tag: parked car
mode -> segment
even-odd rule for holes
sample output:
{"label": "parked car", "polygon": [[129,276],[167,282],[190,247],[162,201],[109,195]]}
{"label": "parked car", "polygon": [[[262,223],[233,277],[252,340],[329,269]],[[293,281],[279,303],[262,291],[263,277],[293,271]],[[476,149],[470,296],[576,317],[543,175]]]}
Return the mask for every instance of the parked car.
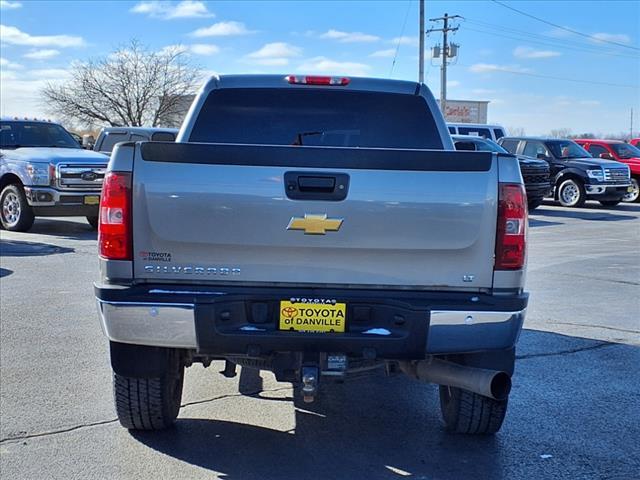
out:
{"label": "parked car", "polygon": [[[548,196],[551,189],[549,164],[545,161],[531,158],[520,155],[517,156],[527,195],[527,200],[529,212],[533,210],[542,204],[544,197]],[[452,139],[457,150],[485,151],[499,153],[509,153],[508,151],[492,140],[476,137],[460,135],[453,135]]]}
{"label": "parked car", "polygon": [[107,127],[102,129],[93,147],[93,150],[109,155],[112,151],[115,145],[120,142],[134,141],[174,141],[179,129],[171,128],[139,127]]}
{"label": "parked car", "polygon": [[630,169],[631,177],[631,190],[623,197],[623,201],[628,202],[638,202],[640,199],[640,190],[639,186],[640,176],[640,149],[633,145],[621,141],[615,140],[580,139],[573,140],[580,145],[586,150],[595,158],[601,158],[607,160],[615,160],[628,165]]}
{"label": "parked car", "polygon": [[94,229],[98,222],[98,209],[103,179],[108,159],[104,154],[83,150],[75,139],[59,124],[47,121],[12,118],[14,119],[0,119],[0,222],[3,228],[13,231],[26,231],[30,229],[36,216],[85,216]]}
{"label": "parked car", "polygon": [[554,197],[562,205],[568,207],[580,207],[588,200],[597,200],[604,206],[616,206],[628,192],[631,184],[630,179],[630,171],[627,165],[611,160],[595,159],[585,150],[573,141],[560,139],[527,137],[504,137],[497,142],[511,153],[544,160],[549,163]]}
{"label": "parked car", "polygon": [[109,339],[117,416],[126,429],[157,430],[173,424],[180,407],[185,364],[225,359],[224,376],[234,377],[237,365],[273,371],[279,381],[300,383],[303,400],[311,402],[327,378],[347,379],[349,372],[384,369],[439,384],[441,407],[447,429],[461,433],[484,434],[496,432],[504,420],[515,358],[514,346],[525,316],[528,295],[523,291],[526,265],[526,196],[516,158],[507,154],[455,151],[437,103],[426,85],[396,80],[318,76],[222,75],[208,81],[196,97],[176,142],[121,143],[114,149],[105,181],[99,239],[101,277],[95,288],[102,326]]}
{"label": "parked car", "polygon": [[505,136],[505,130],[502,126],[494,124],[483,124],[461,123],[447,123],[448,131],[453,135],[467,135],[485,138],[495,141]]}
{"label": "parked car", "polygon": [[640,147],[640,138],[634,138],[629,141],[629,143],[632,145],[638,147]]}

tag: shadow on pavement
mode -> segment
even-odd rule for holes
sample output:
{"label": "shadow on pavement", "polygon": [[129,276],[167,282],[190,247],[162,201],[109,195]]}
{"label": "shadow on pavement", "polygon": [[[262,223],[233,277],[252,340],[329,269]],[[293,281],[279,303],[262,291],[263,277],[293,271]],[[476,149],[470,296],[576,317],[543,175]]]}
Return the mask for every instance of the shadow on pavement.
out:
{"label": "shadow on pavement", "polygon": [[536,219],[529,216],[529,226],[532,227],[550,226],[559,225],[564,225],[564,223],[560,222],[547,221],[543,220]]}
{"label": "shadow on pavement", "polygon": [[[634,220],[638,217],[631,215],[615,214],[603,209],[579,209],[569,210],[551,209],[540,207],[530,214],[537,217],[569,218],[593,221],[619,221]],[[540,221],[537,218],[532,221]]]}
{"label": "shadow on pavement", "polygon": [[0,278],[2,278],[10,275],[14,272],[13,271],[8,269],[2,268],[0,268]]}
{"label": "shadow on pavement", "polygon": [[36,219],[35,223],[29,231],[29,233],[34,234],[46,235],[73,240],[97,240],[97,231],[92,228],[86,221],[72,221],[60,219],[42,218],[41,217]]}
{"label": "shadow on pavement", "polygon": [[[640,428],[634,420],[640,401],[633,393],[638,389],[634,376],[640,352],[638,347],[535,331],[524,331],[510,408],[503,430],[495,436],[481,437],[447,434],[441,426],[437,388],[403,377],[366,377],[342,384],[325,383],[316,403],[304,404],[295,396],[295,430],[283,431],[238,422],[180,417],[174,428],[163,432],[135,432],[131,436],[152,449],[185,462],[216,472],[229,479],[361,479],[410,477],[421,479],[586,478],[632,478],[640,461],[619,462],[619,458],[632,458]],[[240,381],[243,390],[261,385],[253,371]],[[265,399],[264,415],[268,415],[269,407]]]}
{"label": "shadow on pavement", "polygon": [[0,257],[16,257],[43,256],[67,253],[71,253],[75,251],[73,248],[63,247],[43,243],[12,240],[0,240]]}

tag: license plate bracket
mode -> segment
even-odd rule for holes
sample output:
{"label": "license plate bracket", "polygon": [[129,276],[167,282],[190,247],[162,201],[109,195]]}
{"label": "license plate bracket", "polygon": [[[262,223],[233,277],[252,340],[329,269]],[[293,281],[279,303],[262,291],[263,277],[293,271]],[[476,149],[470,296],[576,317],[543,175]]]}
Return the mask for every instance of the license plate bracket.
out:
{"label": "license plate bracket", "polygon": [[279,312],[279,330],[313,333],[344,333],[346,326],[346,303],[339,303],[335,302],[327,303],[316,303],[313,298],[308,302],[293,302],[290,300],[281,300]]}

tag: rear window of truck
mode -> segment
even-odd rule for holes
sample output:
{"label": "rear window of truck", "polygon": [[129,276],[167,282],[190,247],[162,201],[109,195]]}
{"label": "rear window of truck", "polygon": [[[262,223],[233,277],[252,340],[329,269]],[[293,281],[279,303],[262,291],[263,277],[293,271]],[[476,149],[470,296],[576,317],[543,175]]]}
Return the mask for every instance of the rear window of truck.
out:
{"label": "rear window of truck", "polygon": [[443,145],[437,127],[427,104],[422,96],[376,92],[333,90],[327,87],[321,89],[221,89],[212,91],[206,100],[196,121],[189,142],[350,147],[442,149]]}

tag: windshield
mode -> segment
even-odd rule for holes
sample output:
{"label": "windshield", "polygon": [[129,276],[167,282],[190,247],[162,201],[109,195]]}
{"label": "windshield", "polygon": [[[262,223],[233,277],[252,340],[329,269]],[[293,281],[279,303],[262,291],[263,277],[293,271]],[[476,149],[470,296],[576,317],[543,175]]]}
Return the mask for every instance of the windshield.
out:
{"label": "windshield", "polygon": [[546,142],[546,146],[552,153],[554,157],[562,159],[569,158],[590,158],[591,156],[587,151],[574,142],[569,140],[561,140],[559,141],[552,141]]}
{"label": "windshield", "polygon": [[278,88],[221,89],[211,92],[203,106],[190,137],[191,142],[316,146],[442,149],[442,140],[429,108],[422,96],[372,92],[333,90],[329,88],[300,89]]}
{"label": "windshield", "polygon": [[75,148],[80,149],[81,148],[77,141],[61,126],[56,124],[39,122],[2,122],[0,125],[0,148],[41,147]]}
{"label": "windshield", "polygon": [[610,146],[616,153],[621,159],[640,158],[640,149],[632,145],[628,144],[610,144]]}

